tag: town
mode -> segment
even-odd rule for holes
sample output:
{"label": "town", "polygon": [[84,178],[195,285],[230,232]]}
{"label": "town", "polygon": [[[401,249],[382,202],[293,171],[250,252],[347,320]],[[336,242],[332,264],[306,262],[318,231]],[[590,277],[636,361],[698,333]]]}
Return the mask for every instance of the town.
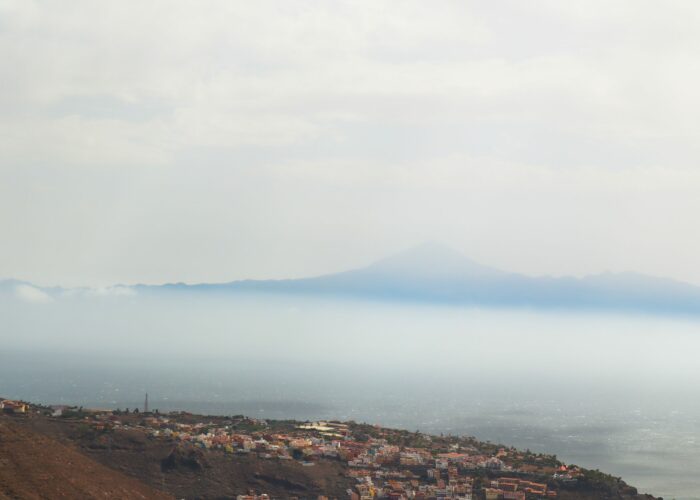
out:
{"label": "town", "polygon": [[[294,461],[302,467],[314,467],[325,460],[342,464],[345,477],[351,481],[345,497],[353,500],[388,499],[512,499],[516,500],[558,498],[561,491],[575,491],[579,482],[587,479],[587,470],[562,463],[553,456],[528,452],[477,440],[469,437],[437,436],[352,422],[321,421],[317,422],[271,421],[250,418],[240,415],[227,417],[199,416],[184,412],[162,414],[157,411],[141,412],[137,410],[98,410],[64,406],[42,407],[19,401],[0,401],[2,412],[30,418],[33,413],[56,421],[77,422],[94,436],[95,442],[109,444],[112,435],[125,431],[140,433],[148,440],[165,442],[172,445],[173,452],[162,461],[164,470],[177,466],[178,461],[186,460],[196,468],[198,457],[213,454],[231,457],[251,456],[270,461]],[[271,498],[266,491],[240,492],[239,500],[252,500]]]}

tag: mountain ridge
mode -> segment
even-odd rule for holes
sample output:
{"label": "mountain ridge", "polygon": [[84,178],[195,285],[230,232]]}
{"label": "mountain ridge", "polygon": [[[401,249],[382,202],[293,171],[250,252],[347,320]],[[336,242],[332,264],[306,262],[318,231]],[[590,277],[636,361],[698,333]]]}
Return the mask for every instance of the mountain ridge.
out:
{"label": "mountain ridge", "polygon": [[[700,287],[682,281],[630,272],[611,273],[607,272],[579,277],[530,276],[501,270],[477,263],[456,250],[434,243],[425,243],[357,269],[305,278],[230,281],[221,283],[168,283],[160,285],[122,285],[100,290],[104,295],[111,291],[132,291],[150,294],[162,292],[274,293],[300,295],[318,295],[376,300],[424,302],[492,307],[519,307],[553,309],[597,309],[671,313],[700,314]],[[60,296],[71,291],[58,287],[46,288],[34,287],[51,296]],[[16,280],[11,282],[0,280],[0,288],[8,288],[7,283],[20,283],[14,287],[35,285]]]}

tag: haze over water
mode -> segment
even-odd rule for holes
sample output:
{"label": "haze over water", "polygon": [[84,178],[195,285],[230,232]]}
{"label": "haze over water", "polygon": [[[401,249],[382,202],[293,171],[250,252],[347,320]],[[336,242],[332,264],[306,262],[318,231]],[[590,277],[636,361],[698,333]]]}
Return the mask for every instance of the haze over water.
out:
{"label": "haze over water", "polygon": [[[700,344],[700,147],[700,2],[688,0],[447,1],[379,0],[322,3],[317,0],[52,2],[0,1],[0,114],[0,396],[99,407],[142,407],[146,391],[153,407],[280,418],[343,418],[426,431],[462,433],[557,455],[564,460],[619,475],[641,489],[666,498],[700,498],[700,369],[696,366]],[[468,262],[444,252],[417,260],[376,261],[423,241],[440,241],[475,260]],[[199,287],[111,286],[116,283],[175,283],[224,283]],[[324,300],[271,293],[315,293]],[[458,304],[502,306],[483,310]]]}
{"label": "haze over water", "polygon": [[184,294],[172,296],[77,296],[40,304],[0,300],[0,395],[48,403],[66,403],[110,408],[142,407],[144,393],[148,391],[153,409],[182,409],[213,414],[241,413],[262,418],[349,419],[430,432],[463,434],[541,452],[556,453],[562,460],[618,475],[641,490],[669,498],[697,498],[700,482],[691,472],[700,468],[700,448],[695,440],[700,426],[700,376],[696,363],[700,322],[685,318],[427,306],[418,304],[387,304],[267,295],[201,296]]}

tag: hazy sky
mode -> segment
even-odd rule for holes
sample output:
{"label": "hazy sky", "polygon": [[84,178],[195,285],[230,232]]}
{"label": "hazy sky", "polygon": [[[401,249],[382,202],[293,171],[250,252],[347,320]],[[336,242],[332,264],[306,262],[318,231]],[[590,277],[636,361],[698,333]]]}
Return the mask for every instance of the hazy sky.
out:
{"label": "hazy sky", "polygon": [[636,270],[700,283],[700,91],[700,3],[693,1],[399,1],[43,2],[0,0],[0,276],[67,285],[178,281],[220,281],[240,278],[302,276],[353,267],[425,240],[441,240],[484,264],[532,274],[580,274],[608,270]]}

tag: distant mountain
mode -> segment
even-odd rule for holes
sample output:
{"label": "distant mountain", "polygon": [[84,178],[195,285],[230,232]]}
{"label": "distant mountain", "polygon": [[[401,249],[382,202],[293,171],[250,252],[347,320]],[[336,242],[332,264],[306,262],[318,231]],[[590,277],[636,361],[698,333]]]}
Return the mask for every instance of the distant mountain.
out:
{"label": "distant mountain", "polygon": [[364,268],[310,278],[279,280],[248,280],[217,284],[171,284],[158,287],[140,286],[141,291],[176,290],[219,292],[260,292],[348,297],[374,300],[413,301],[461,305],[473,305],[497,307],[511,307],[631,310],[643,312],[700,314],[700,287],[673,280],[632,273],[606,273],[579,278],[569,277],[534,277],[502,271],[476,263],[455,250],[433,243],[427,243],[376,262]]}
{"label": "distant mountain", "polygon": [[[632,273],[604,273],[581,278],[567,277],[534,277],[502,271],[476,263],[455,250],[433,243],[427,243],[376,262],[364,268],[310,278],[279,280],[248,280],[214,284],[177,284],[121,286],[108,289],[123,295],[126,290],[147,294],[186,292],[228,294],[253,292],[301,295],[315,295],[389,301],[408,301],[458,305],[473,305],[491,307],[515,307],[571,309],[596,309],[658,313],[700,314],[700,287],[678,281]],[[71,293],[62,289],[40,289],[50,295]],[[9,286],[7,282],[0,282],[0,290]],[[103,289],[98,295],[105,295]]]}

